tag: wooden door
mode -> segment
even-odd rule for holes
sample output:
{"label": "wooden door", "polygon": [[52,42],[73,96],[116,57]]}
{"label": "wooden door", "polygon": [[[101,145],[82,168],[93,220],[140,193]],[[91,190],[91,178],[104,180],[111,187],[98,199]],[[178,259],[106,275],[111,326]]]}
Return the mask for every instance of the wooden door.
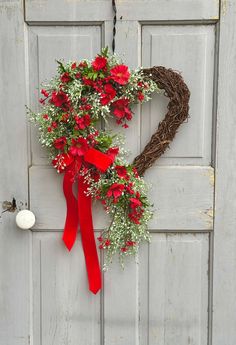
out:
{"label": "wooden door", "polygon": [[[236,240],[233,211],[236,187],[232,172],[235,160],[232,148],[234,141],[234,111],[233,79],[236,71],[228,69],[234,58],[232,46],[236,43],[233,32],[236,22],[232,14],[236,9],[235,1],[197,0],[117,0],[117,23],[116,50],[130,67],[161,65],[180,71],[191,90],[190,120],[181,127],[169,151],[146,173],[146,179],[153,184],[149,195],[155,206],[155,214],[150,226],[152,238],[151,245],[143,245],[135,263],[129,260],[123,272],[116,261],[104,276],[104,290],[94,297],[87,289],[87,280],[80,238],[70,254],[64,247],[61,238],[65,215],[65,203],[61,186],[61,179],[47,161],[47,153],[39,147],[36,130],[27,125],[24,105],[28,104],[36,110],[39,83],[53,75],[56,67],[55,59],[76,60],[93,57],[104,45],[111,47],[113,14],[110,0],[24,0],[0,2],[1,36],[2,53],[0,58],[1,78],[1,201],[16,199],[18,208],[29,208],[35,213],[37,221],[32,231],[21,231],[15,227],[15,213],[2,213],[0,233],[0,345],[127,345],[235,345],[236,333],[233,321],[236,312],[233,244]],[[131,150],[130,161],[136,156],[147,142],[166,110],[167,101],[163,96],[155,95],[152,101],[135,110],[135,119],[126,133],[127,137],[126,146]],[[98,204],[94,205],[94,221],[97,234],[108,222]],[[220,108],[217,118],[217,99]]]}

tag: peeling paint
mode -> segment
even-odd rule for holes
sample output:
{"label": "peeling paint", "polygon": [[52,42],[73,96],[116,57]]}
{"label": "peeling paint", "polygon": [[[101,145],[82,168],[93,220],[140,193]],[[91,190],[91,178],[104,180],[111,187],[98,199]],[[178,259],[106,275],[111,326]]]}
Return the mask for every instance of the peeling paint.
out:
{"label": "peeling paint", "polygon": [[209,182],[212,187],[214,187],[215,183],[215,174],[214,169],[210,169],[204,172],[205,177],[206,175],[209,179]]}
{"label": "peeling paint", "polygon": [[227,14],[226,13],[228,5],[228,0],[222,0],[221,3],[221,12],[223,16]]}
{"label": "peeling paint", "polygon": [[206,222],[208,230],[209,229],[213,229],[213,224],[214,212],[213,208],[211,208],[201,211],[200,212],[200,213],[202,217]]}

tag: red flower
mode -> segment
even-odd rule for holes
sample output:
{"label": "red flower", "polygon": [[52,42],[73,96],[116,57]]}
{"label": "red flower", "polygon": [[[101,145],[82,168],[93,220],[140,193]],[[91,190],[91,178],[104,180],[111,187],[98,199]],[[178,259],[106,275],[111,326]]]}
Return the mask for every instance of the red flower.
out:
{"label": "red flower", "polygon": [[50,96],[49,95],[49,93],[44,89],[41,90],[41,94],[42,94],[46,97]]}
{"label": "red flower", "polygon": [[117,202],[117,200],[121,195],[124,189],[124,185],[122,184],[117,183],[113,183],[110,187],[107,192],[107,196],[109,197],[113,197],[114,198],[114,202]]}
{"label": "red flower", "polygon": [[72,71],[74,69],[76,69],[76,62],[74,62],[75,63],[72,63],[71,67]]}
{"label": "red flower", "polygon": [[110,246],[111,242],[111,241],[107,239],[104,244],[106,245],[104,246]]}
{"label": "red flower", "polygon": [[56,149],[63,150],[67,142],[67,140],[65,136],[58,138],[54,140],[53,144]]}
{"label": "red flower", "polygon": [[52,161],[52,165],[56,168],[58,173],[60,173],[64,172],[65,168],[70,165],[73,161],[74,160],[73,157],[66,153],[62,153],[64,154],[58,154]]}
{"label": "red flower", "polygon": [[122,119],[126,118],[127,120],[131,120],[132,116],[131,109],[130,111],[129,104],[129,99],[125,98],[123,99],[118,99],[118,100],[113,102],[112,104],[113,112],[117,119],[121,120]]}
{"label": "red flower", "polygon": [[46,120],[50,119],[48,118],[50,117],[46,114],[42,115],[42,117]]}
{"label": "red flower", "polygon": [[51,126],[54,128],[57,128],[58,124],[57,126],[57,122],[53,121],[55,122],[52,122]]}
{"label": "red flower", "polygon": [[125,187],[127,192],[132,195],[134,194],[134,190],[131,188],[133,187],[133,183],[128,183],[130,184]]}
{"label": "red flower", "polygon": [[134,241],[127,241],[126,244],[126,246],[132,246],[136,245],[136,242]]}
{"label": "red flower", "polygon": [[119,147],[113,147],[109,148],[106,152],[106,154],[112,159],[113,163],[116,157],[119,152]]}
{"label": "red flower", "polygon": [[82,78],[85,85],[89,86],[93,86],[94,84],[94,82],[90,79],[86,79],[88,78],[84,77]]}
{"label": "red flower", "polygon": [[135,212],[132,212],[128,214],[129,217],[132,222],[136,224],[140,224],[140,220],[139,222],[141,215],[139,215],[139,214]]}
{"label": "red flower", "polygon": [[129,180],[129,175],[128,175],[126,167],[117,165],[116,164],[115,169],[116,171],[118,176],[121,178],[128,180]]}
{"label": "red flower", "polygon": [[139,91],[137,96],[138,96],[139,101],[143,102],[142,101],[144,100],[144,96],[142,92],[140,91]]}
{"label": "red flower", "polygon": [[106,58],[101,56],[97,56],[93,62],[92,61],[92,66],[95,71],[105,70],[103,69],[105,69],[107,64],[107,60]]}
{"label": "red flower", "polygon": [[123,85],[127,84],[130,76],[130,72],[128,71],[128,67],[125,65],[118,65],[116,66],[110,70],[111,78],[118,83],[118,84]]}
{"label": "red flower", "polygon": [[137,208],[141,206],[142,206],[142,202],[137,198],[131,198],[129,199],[130,201],[130,207],[133,209]]}
{"label": "red flower", "polygon": [[47,130],[48,132],[52,132],[52,128],[50,127],[48,127]]}
{"label": "red flower", "polygon": [[122,252],[126,252],[127,250],[127,248],[126,247],[122,247],[121,250]]}
{"label": "red flower", "polygon": [[66,72],[62,74],[60,78],[63,83],[67,83],[71,81],[72,79],[69,74],[70,73]]}
{"label": "red flower", "polygon": [[53,90],[52,95],[51,101],[55,106],[60,107],[68,106],[69,104],[69,99],[67,95],[67,94],[62,91],[57,91],[59,92],[54,91]]}
{"label": "red flower", "polygon": [[133,166],[132,170],[134,174],[134,175],[137,179],[139,176],[137,169],[134,167]]}
{"label": "red flower", "polygon": [[76,124],[77,122],[78,129],[81,129],[82,130],[89,126],[91,123],[91,119],[89,115],[90,114],[86,114],[82,117],[80,117],[76,115],[75,118]]}
{"label": "red flower", "polygon": [[83,62],[80,62],[78,66],[79,68],[83,68],[88,66],[86,61],[81,61]]}
{"label": "red flower", "polygon": [[70,153],[74,156],[83,156],[89,148],[87,141],[87,140],[82,137],[77,138],[79,139],[72,139],[72,145],[69,150]]}
{"label": "red flower", "polygon": [[82,76],[81,75],[79,72],[75,74],[75,78],[78,79]]}
{"label": "red flower", "polygon": [[104,87],[104,92],[101,96],[101,104],[103,105],[107,105],[116,95],[116,91],[111,84],[106,84]]}

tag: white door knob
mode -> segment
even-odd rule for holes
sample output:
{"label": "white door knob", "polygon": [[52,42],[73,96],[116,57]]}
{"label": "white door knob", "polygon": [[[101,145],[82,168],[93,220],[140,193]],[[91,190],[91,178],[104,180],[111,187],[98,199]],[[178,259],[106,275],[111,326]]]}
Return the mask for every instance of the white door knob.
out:
{"label": "white door knob", "polygon": [[16,216],[16,223],[19,228],[24,229],[29,229],[33,227],[35,223],[35,216],[32,211],[26,210],[22,210],[18,212]]}

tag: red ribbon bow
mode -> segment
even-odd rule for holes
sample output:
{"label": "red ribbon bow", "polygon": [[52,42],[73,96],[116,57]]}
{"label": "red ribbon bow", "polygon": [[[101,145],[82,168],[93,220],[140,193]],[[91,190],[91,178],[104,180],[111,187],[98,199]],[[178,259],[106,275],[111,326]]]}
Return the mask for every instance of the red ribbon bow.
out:
{"label": "red ribbon bow", "polygon": [[82,165],[83,161],[92,164],[102,172],[105,172],[113,162],[113,159],[109,156],[93,148],[89,148],[83,156],[79,156],[75,158],[69,155],[66,156],[67,162],[65,163],[66,167],[63,183],[63,189],[67,205],[67,212],[63,236],[63,240],[69,251],[72,248],[76,239],[78,225],[80,226],[81,236],[87,271],[89,284],[89,288],[95,295],[101,288],[101,273],[95,241],[92,217],[92,211],[91,196],[86,195],[85,192],[87,191],[88,185],[83,176],[78,175],[78,201],[73,193],[73,187],[75,171],[79,171]]}

